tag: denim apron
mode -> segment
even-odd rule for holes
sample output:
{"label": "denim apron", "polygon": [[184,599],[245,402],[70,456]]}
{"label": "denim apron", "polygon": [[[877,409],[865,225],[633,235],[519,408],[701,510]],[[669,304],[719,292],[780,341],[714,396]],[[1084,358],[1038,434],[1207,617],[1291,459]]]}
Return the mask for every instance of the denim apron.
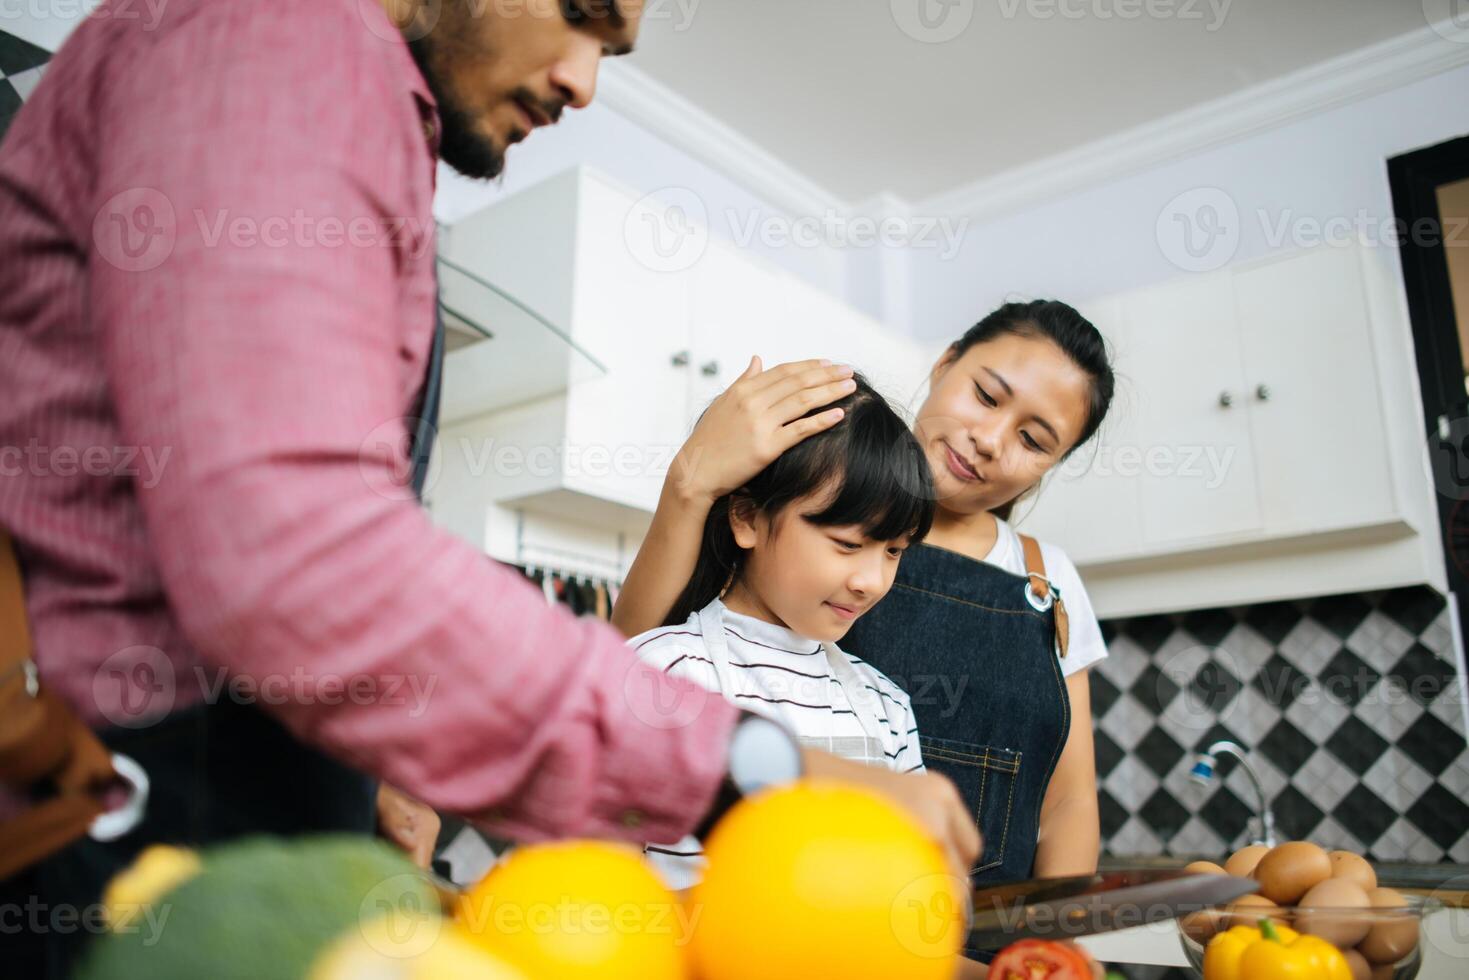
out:
{"label": "denim apron", "polygon": [[943,548],[920,544],[904,553],[891,592],[845,634],[842,647],[879,669],[909,693],[916,718],[925,766],[952,778],[983,835],[983,852],[971,875],[975,885],[989,885],[1032,877],[1042,800],[1069,732],[1070,710],[1065,680],[1057,654],[1055,606],[1038,600],[1030,586],[1030,579]]}

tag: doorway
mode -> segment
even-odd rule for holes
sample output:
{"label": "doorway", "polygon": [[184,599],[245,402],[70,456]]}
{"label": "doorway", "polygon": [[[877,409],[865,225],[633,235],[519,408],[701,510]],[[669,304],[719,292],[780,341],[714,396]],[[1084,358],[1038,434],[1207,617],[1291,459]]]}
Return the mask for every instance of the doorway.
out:
{"label": "doorway", "polygon": [[1463,137],[1388,160],[1388,169],[1394,207],[1402,235],[1400,252],[1421,388],[1424,430],[1430,451],[1450,596],[1459,636],[1469,635],[1469,509],[1469,137]]}

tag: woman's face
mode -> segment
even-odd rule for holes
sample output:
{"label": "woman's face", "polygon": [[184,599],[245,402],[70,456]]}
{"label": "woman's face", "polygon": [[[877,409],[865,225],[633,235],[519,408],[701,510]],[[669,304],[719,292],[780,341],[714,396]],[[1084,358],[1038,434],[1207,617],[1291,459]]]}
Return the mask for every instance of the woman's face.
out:
{"label": "woman's face", "polygon": [[1089,376],[1051,340],[1007,334],[976,345],[955,360],[948,351],[931,372],[931,393],[920,409],[914,430],[932,466],[939,507],[956,514],[974,514],[998,508],[1034,486],[1076,443],[1084,427],[1091,384]]}

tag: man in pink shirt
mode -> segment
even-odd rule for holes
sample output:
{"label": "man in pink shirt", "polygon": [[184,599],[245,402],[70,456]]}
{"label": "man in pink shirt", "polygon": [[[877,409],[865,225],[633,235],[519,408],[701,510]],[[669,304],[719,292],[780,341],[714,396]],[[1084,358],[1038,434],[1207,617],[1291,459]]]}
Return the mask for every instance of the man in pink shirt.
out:
{"label": "man in pink shirt", "polygon": [[[409,444],[436,346],[432,201],[437,158],[476,178],[500,173],[508,147],[592,100],[599,59],[631,50],[639,25],[637,0],[310,0],[171,0],[156,21],[140,21],[109,0],[68,39],[0,146],[0,524],[16,541],[41,681],[151,774],[152,797],[142,826],[118,842],[77,842],[10,887],[56,902],[93,902],[103,881],[154,839],[205,843],[248,833],[372,828],[375,778],[506,837],[529,840],[573,835],[676,842],[730,794],[727,758],[739,715],[717,699],[639,665],[612,628],[553,609],[519,576],[432,525],[405,489]],[[977,856],[978,840],[951,787],[939,777],[898,777],[806,752],[805,771],[863,781],[907,805],[963,864]]]}

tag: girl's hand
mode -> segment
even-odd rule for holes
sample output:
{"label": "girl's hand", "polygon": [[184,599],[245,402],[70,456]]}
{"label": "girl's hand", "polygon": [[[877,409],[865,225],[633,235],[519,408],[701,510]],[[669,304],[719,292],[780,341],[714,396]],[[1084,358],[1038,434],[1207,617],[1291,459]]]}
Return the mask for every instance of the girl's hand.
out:
{"label": "girl's hand", "polygon": [[409,797],[385,783],[380,783],[377,800],[377,822],[380,835],[403,850],[415,864],[422,868],[429,868],[433,855],[433,850],[439,833],[441,821],[436,812],[428,806]]}
{"label": "girl's hand", "polygon": [[742,375],[711,404],[672,463],[667,480],[681,498],[711,504],[716,499],[735,490],[762,471],[791,446],[839,422],[844,413],[838,408],[803,419],[805,413],[849,395],[855,388],[850,367],[817,360],[789,363],[764,371],[757,355]]}

